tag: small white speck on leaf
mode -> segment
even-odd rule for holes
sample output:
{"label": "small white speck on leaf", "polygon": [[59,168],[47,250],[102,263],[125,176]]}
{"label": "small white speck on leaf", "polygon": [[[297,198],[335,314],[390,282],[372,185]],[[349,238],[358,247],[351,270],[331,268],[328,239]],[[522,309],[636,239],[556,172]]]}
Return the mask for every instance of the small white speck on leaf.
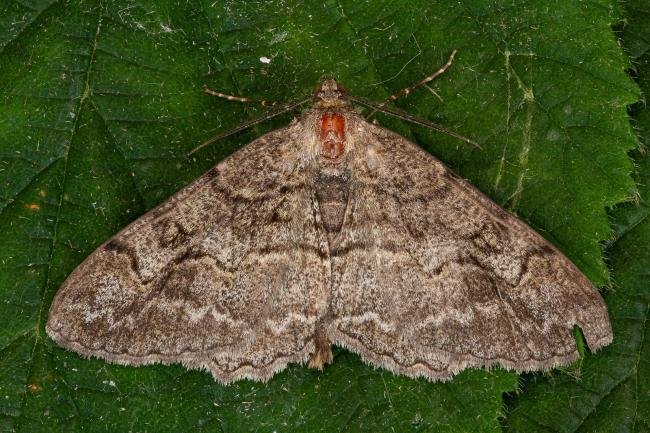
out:
{"label": "small white speck on leaf", "polygon": [[546,138],[550,141],[557,141],[560,136],[560,134],[557,130],[553,129],[552,129],[548,131]]}
{"label": "small white speck on leaf", "polygon": [[286,31],[280,31],[282,32],[275,33],[272,37],[271,41],[269,42],[271,45],[284,41],[288,36],[288,32]]}

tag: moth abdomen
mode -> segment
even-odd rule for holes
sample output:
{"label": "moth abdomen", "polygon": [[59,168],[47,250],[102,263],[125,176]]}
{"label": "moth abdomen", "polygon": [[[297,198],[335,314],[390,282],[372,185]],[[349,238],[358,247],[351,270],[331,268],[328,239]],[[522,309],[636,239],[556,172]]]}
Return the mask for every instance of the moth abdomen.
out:
{"label": "moth abdomen", "polygon": [[335,174],[324,174],[322,173],[317,176],[314,184],[316,197],[318,201],[322,221],[325,229],[328,234],[335,234],[340,232],[343,222],[350,195],[350,177],[347,171]]}

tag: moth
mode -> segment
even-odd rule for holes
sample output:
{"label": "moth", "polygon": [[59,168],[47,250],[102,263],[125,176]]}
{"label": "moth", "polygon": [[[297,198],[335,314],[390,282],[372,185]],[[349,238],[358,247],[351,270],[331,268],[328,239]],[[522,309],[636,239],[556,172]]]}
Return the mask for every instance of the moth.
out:
{"label": "moth", "polygon": [[[414,143],[367,120],[353,109],[353,102],[388,112],[393,109],[349,95],[335,79],[324,79],[314,92],[312,106],[290,124],[252,141],[100,246],[69,276],[54,298],[45,330],[60,345],[82,355],[121,364],[182,363],[186,368],[207,370],[222,384],[245,378],[265,381],[291,363],[307,363],[317,369],[332,361],[331,344],[357,352],[365,362],[406,376],[445,381],[464,368],[499,365],[519,372],[546,369],[574,361],[578,356],[573,329],[579,326],[593,352],[613,341],[605,303],[596,288],[563,254],[515,216],[507,212]],[[297,104],[280,107],[275,113],[290,110]]]}

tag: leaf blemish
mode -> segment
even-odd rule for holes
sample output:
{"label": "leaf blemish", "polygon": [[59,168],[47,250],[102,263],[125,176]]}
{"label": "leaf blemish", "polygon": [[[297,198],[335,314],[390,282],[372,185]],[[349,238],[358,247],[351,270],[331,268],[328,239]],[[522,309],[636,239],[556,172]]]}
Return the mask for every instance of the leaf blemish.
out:
{"label": "leaf blemish", "polygon": [[40,205],[36,203],[27,203],[23,206],[27,209],[33,211],[40,211]]}

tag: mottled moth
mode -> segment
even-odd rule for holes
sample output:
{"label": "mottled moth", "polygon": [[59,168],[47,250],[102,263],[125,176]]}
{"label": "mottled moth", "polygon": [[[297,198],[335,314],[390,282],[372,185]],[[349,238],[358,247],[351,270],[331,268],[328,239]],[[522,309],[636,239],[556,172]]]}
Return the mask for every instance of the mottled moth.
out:
{"label": "mottled moth", "polygon": [[189,368],[208,370],[222,384],[243,378],[266,380],[290,363],[307,363],[318,368],[332,361],[332,343],[358,353],[365,362],[409,376],[445,381],[464,368],[498,365],[521,372],[549,368],[570,362],[579,357],[572,329],[579,325],[592,351],[611,343],[612,333],[605,305],[597,290],[566,257],[522,221],[500,207],[428,153],[400,135],[368,121],[353,109],[353,102],[383,110],[386,104],[372,104],[348,94],[335,79],[324,79],[314,92],[311,107],[287,126],[257,138],[103,244],[68,277],[53,301],[46,330],[57,343],[81,354],[123,364],[180,363]]}

